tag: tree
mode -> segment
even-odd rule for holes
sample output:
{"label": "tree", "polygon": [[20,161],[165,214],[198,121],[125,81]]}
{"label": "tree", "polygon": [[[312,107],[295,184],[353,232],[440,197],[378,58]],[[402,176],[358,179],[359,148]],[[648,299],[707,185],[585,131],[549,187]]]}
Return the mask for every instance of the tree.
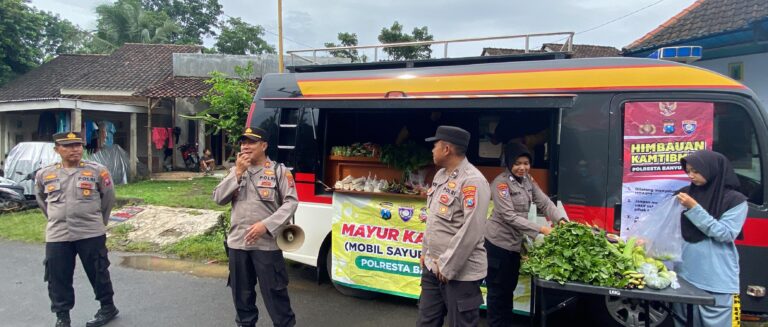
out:
{"label": "tree", "polygon": [[220,27],[218,18],[223,12],[218,0],[141,0],[144,10],[156,12],[163,12],[180,27],[180,31],[171,35],[170,41],[177,44],[202,44],[202,38],[205,36],[215,36],[214,28]]}
{"label": "tree", "polygon": [[[380,34],[377,39],[384,44],[405,42],[426,41],[433,41],[433,35],[429,34],[427,26],[419,28],[414,28],[412,34],[403,33],[403,26],[396,21],[390,28],[383,27]],[[393,60],[402,60],[429,59],[432,51],[429,45],[421,46],[398,47],[388,48],[384,48],[383,51],[390,55]]]}
{"label": "tree", "polygon": [[[324,43],[325,47],[330,48],[334,47],[351,46],[358,46],[358,38],[356,33],[339,32],[337,37],[340,42],[340,46],[332,42],[328,42]],[[368,57],[365,55],[359,55],[358,50],[333,50],[328,52],[333,56],[339,58],[350,58],[352,62],[367,62]]]}
{"label": "tree", "polygon": [[207,128],[207,133],[212,134],[223,132],[227,137],[227,143],[234,148],[237,144],[247,120],[248,110],[257,87],[257,83],[250,79],[253,72],[253,63],[249,63],[246,67],[234,67],[238,78],[229,78],[221,72],[213,72],[210,79],[205,81],[212,86],[207,94],[203,96],[202,101],[210,106],[194,116],[181,116],[189,119],[205,121]]}
{"label": "tree", "polygon": [[110,50],[98,51],[101,44],[113,49],[119,47],[125,43],[171,43],[171,36],[180,31],[180,27],[163,12],[153,12],[144,10],[138,0],[119,0],[112,4],[104,4],[96,7],[97,17],[97,31],[92,45],[98,53]]}
{"label": "tree", "polygon": [[82,47],[83,33],[78,27],[54,14],[38,10],[29,6],[25,0],[3,0],[0,4],[0,87],[16,76],[23,74],[59,54],[78,51]]}
{"label": "tree", "polygon": [[236,17],[231,17],[222,25],[218,39],[214,45],[217,51],[221,53],[240,55],[252,54],[275,53],[275,48],[262,39],[264,32],[263,26],[249,24]]}

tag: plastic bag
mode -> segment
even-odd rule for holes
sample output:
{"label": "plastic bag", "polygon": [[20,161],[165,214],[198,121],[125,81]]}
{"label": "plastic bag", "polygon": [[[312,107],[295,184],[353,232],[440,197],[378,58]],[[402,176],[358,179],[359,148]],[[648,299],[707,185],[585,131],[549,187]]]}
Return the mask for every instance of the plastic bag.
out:
{"label": "plastic bag", "polygon": [[626,232],[622,234],[623,238],[627,239],[634,236],[639,240],[643,240],[647,255],[660,260],[669,261],[679,261],[682,253],[683,239],[681,233],[681,227],[680,216],[684,209],[674,196],[661,202],[650,211],[640,216],[637,222]]}

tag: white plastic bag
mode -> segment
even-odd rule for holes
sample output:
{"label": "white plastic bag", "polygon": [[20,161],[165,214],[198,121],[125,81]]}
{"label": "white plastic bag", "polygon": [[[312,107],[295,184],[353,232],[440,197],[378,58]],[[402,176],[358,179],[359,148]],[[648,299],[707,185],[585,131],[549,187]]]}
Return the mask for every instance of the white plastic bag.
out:
{"label": "white plastic bag", "polygon": [[625,240],[634,237],[643,242],[648,255],[659,260],[670,261],[679,261],[682,253],[683,239],[681,233],[681,215],[684,209],[675,196],[669,198],[661,202],[651,210],[640,216],[638,220],[627,232],[621,235]]}

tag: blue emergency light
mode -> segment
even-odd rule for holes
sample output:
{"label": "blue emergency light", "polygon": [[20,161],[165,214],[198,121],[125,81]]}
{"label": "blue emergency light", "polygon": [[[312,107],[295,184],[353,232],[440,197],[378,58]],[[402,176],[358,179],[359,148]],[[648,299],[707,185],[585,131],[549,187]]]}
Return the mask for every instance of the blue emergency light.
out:
{"label": "blue emergency light", "polygon": [[655,51],[648,56],[650,58],[664,60],[674,61],[679,62],[690,63],[701,59],[702,55],[702,46],[677,46],[675,47],[667,47],[661,48]]}

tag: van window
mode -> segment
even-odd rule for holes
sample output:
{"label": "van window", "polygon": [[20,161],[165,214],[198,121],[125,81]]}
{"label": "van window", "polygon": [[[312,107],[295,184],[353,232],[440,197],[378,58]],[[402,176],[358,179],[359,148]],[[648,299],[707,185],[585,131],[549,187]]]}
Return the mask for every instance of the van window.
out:
{"label": "van window", "polygon": [[760,157],[760,150],[753,121],[742,106],[730,103],[715,103],[714,131],[713,140],[713,150],[721,153],[727,157],[731,162],[741,183],[740,191],[747,196],[749,202],[758,205],[762,205],[764,201],[763,193],[762,164]]}

